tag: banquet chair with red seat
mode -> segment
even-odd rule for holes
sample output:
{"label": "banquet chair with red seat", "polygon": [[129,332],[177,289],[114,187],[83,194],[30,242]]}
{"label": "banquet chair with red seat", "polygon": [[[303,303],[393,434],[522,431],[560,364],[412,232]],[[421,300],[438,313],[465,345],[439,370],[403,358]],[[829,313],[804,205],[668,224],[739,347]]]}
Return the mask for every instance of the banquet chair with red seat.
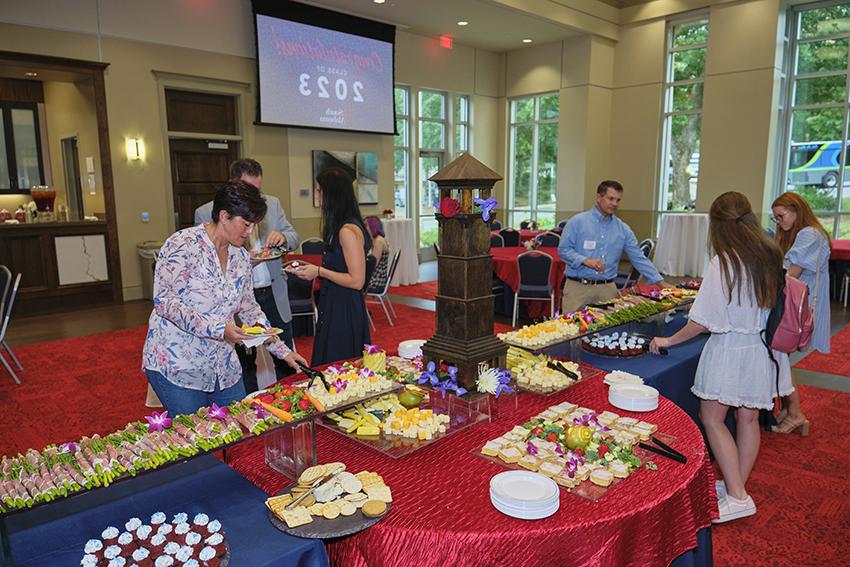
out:
{"label": "banquet chair with red seat", "polygon": [[529,301],[548,301],[550,305],[550,317],[554,317],[554,291],[550,277],[553,264],[553,259],[550,255],[540,251],[534,250],[520,254],[517,258],[519,277],[519,285],[514,298],[512,324],[515,328],[519,302],[520,298]]}
{"label": "banquet chair with red seat", "polygon": [[508,227],[501,230],[499,232],[503,239],[505,247],[516,247],[520,246],[520,233],[516,229]]}
{"label": "banquet chair with red seat", "polygon": [[560,243],[560,235],[553,232],[546,232],[538,237],[539,239],[539,246],[544,247],[557,247]]}
{"label": "banquet chair with red seat", "polygon": [[[9,346],[6,340],[6,334],[8,330],[15,299],[18,291],[22,275],[18,273],[13,280],[11,271],[5,266],[0,265],[0,298],[0,345],[7,353],[19,370],[24,370],[22,365]],[[0,350],[0,361],[16,383],[20,385],[20,381],[14,370]]]}

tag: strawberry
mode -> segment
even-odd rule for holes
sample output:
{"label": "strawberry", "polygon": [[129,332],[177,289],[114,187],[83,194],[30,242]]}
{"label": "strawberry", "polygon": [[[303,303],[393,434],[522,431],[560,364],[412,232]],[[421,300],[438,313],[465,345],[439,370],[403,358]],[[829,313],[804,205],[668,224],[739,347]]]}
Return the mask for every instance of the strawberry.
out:
{"label": "strawberry", "polygon": [[608,446],[604,444],[603,444],[598,447],[598,454],[600,458],[603,458],[610,450]]}
{"label": "strawberry", "polygon": [[259,396],[258,395],[258,399],[263,402],[268,404],[272,404],[275,400],[275,396],[271,394],[263,394]]}
{"label": "strawberry", "polygon": [[556,433],[552,432],[551,432],[546,436],[546,440],[552,442],[556,442],[558,441],[558,437]]}
{"label": "strawberry", "polygon": [[281,409],[285,411],[290,411],[292,404],[289,400],[284,399],[280,399],[282,400],[279,400],[277,406]]}
{"label": "strawberry", "polygon": [[310,401],[306,398],[301,398],[298,403],[302,411],[308,411],[312,405]]}
{"label": "strawberry", "polygon": [[531,430],[532,435],[540,437],[543,432],[543,429],[540,427],[536,427]]}

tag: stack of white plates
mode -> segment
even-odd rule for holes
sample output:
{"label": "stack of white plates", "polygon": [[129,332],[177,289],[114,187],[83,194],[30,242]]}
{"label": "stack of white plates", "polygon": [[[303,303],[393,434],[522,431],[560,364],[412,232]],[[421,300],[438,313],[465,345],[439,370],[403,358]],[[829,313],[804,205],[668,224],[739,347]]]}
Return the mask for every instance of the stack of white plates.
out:
{"label": "stack of white plates", "polygon": [[491,501],[495,508],[506,515],[521,519],[539,519],[547,517],[553,514],[559,509],[560,499],[560,492],[558,486],[554,481],[542,474],[528,471],[508,471],[494,476],[490,482],[490,493]]}
{"label": "stack of white plates", "polygon": [[659,393],[655,388],[642,384],[621,383],[612,385],[609,389],[609,402],[616,407],[625,410],[638,412],[651,411],[658,408]]}
{"label": "stack of white plates", "polygon": [[398,354],[401,358],[412,359],[422,354],[421,346],[427,341],[424,339],[416,339],[412,340],[407,340],[398,344]]}

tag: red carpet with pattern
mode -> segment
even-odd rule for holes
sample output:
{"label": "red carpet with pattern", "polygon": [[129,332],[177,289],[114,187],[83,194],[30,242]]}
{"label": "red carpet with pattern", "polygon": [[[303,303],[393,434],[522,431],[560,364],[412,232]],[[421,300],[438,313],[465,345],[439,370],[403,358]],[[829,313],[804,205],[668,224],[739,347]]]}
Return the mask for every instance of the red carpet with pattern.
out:
{"label": "red carpet with pattern", "polygon": [[850,377],[850,325],[848,325],[832,336],[830,346],[831,353],[827,354],[817,352],[813,352],[805,357],[794,366],[797,368]]}
{"label": "red carpet with pattern", "polygon": [[[24,371],[18,373],[22,383],[19,387],[0,367],[0,455],[22,452],[31,447],[41,448],[48,444],[77,439],[84,435],[113,432],[132,420],[137,420],[153,411],[145,406],[147,382],[141,369],[141,354],[147,327],[141,326],[119,331],[16,347],[14,351],[24,366]],[[394,304],[398,319],[391,327],[379,306],[368,306],[377,330],[372,332],[373,342],[391,353],[396,353],[399,341],[416,338],[428,338],[433,335],[435,327],[435,312]],[[297,350],[310,361],[313,337],[296,337]],[[503,332],[509,327],[496,323],[496,332]]]}
{"label": "red carpet with pattern", "polygon": [[392,294],[396,294],[406,296],[419,298],[423,299],[434,300],[437,293],[438,285],[438,281],[434,280],[432,281],[420,282],[416,284],[403,286],[390,287],[388,291]]}
{"label": "red carpet with pattern", "polygon": [[748,484],[748,490],[755,500],[758,510],[756,515],[713,528],[714,562],[716,566],[755,565],[787,566],[848,565],[850,522],[850,483],[847,479],[847,456],[850,452],[850,437],[847,433],[847,426],[850,421],[850,394],[801,385],[800,390],[803,407],[811,423],[811,434],[807,437],[762,432],[760,453]]}

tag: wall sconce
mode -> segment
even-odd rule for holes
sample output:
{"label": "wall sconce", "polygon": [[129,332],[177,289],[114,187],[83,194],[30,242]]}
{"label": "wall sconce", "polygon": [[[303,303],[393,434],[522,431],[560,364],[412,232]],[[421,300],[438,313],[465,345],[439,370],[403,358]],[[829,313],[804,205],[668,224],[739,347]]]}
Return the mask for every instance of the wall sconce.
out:
{"label": "wall sconce", "polygon": [[144,144],[141,138],[126,138],[126,148],[127,158],[132,161],[135,160],[142,160],[144,153]]}

